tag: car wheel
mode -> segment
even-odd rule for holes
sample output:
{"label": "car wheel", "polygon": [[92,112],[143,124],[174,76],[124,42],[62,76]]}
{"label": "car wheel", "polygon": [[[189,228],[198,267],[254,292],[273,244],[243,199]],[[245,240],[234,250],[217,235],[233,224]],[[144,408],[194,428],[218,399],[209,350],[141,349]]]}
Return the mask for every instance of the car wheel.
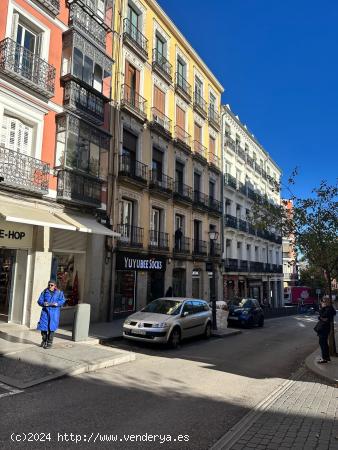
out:
{"label": "car wheel", "polygon": [[211,324],[209,321],[206,325],[204,333],[204,337],[205,339],[209,339],[211,336]]}
{"label": "car wheel", "polygon": [[170,347],[174,349],[178,348],[180,346],[181,338],[181,333],[179,329],[180,328],[174,328],[170,335],[169,340],[168,342]]}
{"label": "car wheel", "polygon": [[263,327],[264,325],[264,317],[261,317],[259,320],[258,325],[259,327]]}

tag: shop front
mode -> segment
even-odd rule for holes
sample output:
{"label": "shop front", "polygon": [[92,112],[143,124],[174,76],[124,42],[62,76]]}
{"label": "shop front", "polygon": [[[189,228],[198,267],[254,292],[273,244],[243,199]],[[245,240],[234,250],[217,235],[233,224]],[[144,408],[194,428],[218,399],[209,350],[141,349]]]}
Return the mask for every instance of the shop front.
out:
{"label": "shop front", "polygon": [[127,252],[116,252],[115,277],[115,284],[113,306],[113,318],[124,317],[141,308],[151,301],[164,295],[165,276],[166,264],[166,258],[161,256],[146,255]]}

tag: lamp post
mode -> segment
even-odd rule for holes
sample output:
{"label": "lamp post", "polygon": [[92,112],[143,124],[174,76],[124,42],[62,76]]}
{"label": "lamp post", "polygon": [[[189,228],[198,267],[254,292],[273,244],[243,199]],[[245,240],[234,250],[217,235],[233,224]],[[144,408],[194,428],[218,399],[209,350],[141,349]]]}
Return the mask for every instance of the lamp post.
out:
{"label": "lamp post", "polygon": [[[213,330],[217,330],[216,309],[216,288],[215,267],[213,259],[212,261],[211,259],[212,277],[211,290],[210,295],[210,299],[212,303],[212,322]],[[218,238],[219,234],[216,230],[211,230],[207,233],[209,234],[210,244],[210,253],[213,257],[214,243]]]}

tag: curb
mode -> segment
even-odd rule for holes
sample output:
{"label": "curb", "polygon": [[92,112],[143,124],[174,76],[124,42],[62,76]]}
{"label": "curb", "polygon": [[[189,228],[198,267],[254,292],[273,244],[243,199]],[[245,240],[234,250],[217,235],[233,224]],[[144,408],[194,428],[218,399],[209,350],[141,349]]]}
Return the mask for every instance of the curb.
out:
{"label": "curb", "polygon": [[211,335],[211,336],[219,338],[223,338],[232,336],[237,335],[242,333],[242,331],[240,330],[232,330],[228,332],[223,332],[220,330],[212,330]]}
{"label": "curb", "polygon": [[[315,361],[320,355],[320,349],[318,348],[317,350],[312,353],[307,357],[305,361],[305,365],[307,369],[314,373],[316,375],[328,382],[334,384],[338,383],[338,366],[335,367],[337,367],[337,371],[335,375],[331,375],[327,373],[327,368],[329,368],[330,367],[326,364],[318,365]],[[336,365],[338,362],[338,358],[334,357],[332,357],[337,359],[337,362],[335,361],[332,363]]]}

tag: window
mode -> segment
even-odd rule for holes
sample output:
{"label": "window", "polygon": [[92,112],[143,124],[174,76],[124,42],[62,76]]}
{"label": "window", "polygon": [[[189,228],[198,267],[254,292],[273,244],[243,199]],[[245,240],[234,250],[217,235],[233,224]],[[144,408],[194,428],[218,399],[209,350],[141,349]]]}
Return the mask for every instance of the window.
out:
{"label": "window", "polygon": [[240,138],[237,134],[236,136],[236,147],[240,146],[241,143]]}
{"label": "window", "polygon": [[153,148],[152,163],[152,180],[155,181],[162,181],[163,163],[163,153],[157,149]]}
{"label": "window", "polygon": [[227,160],[225,163],[225,174],[231,174],[231,165]]}
{"label": "window", "polygon": [[163,58],[167,57],[166,56],[166,41],[160,35],[156,34],[156,41],[155,45],[156,51],[156,62],[160,63],[158,64],[162,64],[164,63]]}
{"label": "window", "polygon": [[75,47],[74,49],[73,64],[73,70],[74,76],[80,79],[82,79],[83,65],[83,55],[81,51]]}
{"label": "window", "polygon": [[84,59],[83,74],[82,80],[91,86],[92,85],[93,73],[93,60],[87,56],[85,56]]}
{"label": "window", "polygon": [[215,138],[214,138],[211,136],[209,136],[209,150],[212,155],[215,155],[216,153],[216,142]]}
{"label": "window", "polygon": [[180,229],[184,235],[184,216],[179,214],[176,214],[175,217],[175,231],[179,230]]}
{"label": "window", "polygon": [[199,173],[195,172],[194,173],[194,191],[199,193],[201,188],[201,175]]}
{"label": "window", "polygon": [[202,127],[195,122],[194,125],[194,137],[195,141],[199,142],[200,144],[202,141]]}
{"label": "window", "polygon": [[94,73],[93,86],[97,91],[102,92],[102,83],[103,75],[102,68],[97,64],[95,64]]}
{"label": "window", "polygon": [[176,122],[180,129],[185,130],[185,111],[177,105],[176,106]]}
{"label": "window", "polygon": [[132,238],[132,230],[134,215],[134,206],[133,202],[127,199],[122,199],[120,206],[120,226],[121,240],[126,242],[130,242]]}
{"label": "window", "polygon": [[10,116],[5,114],[3,117],[1,133],[1,146],[14,151],[28,155],[31,155],[32,151],[33,127],[27,124],[21,120]]}
{"label": "window", "polygon": [[178,56],[177,61],[177,85],[181,87],[181,88],[185,90],[186,88],[185,82],[186,78],[186,65]]}
{"label": "window", "polygon": [[202,104],[203,96],[203,84],[201,80],[196,76],[195,79],[195,101],[198,105],[203,106]]}
{"label": "window", "polygon": [[139,15],[135,10],[129,3],[128,6],[128,18],[132,26],[130,31],[133,36],[135,34],[134,38],[136,39],[137,29],[138,31],[139,25]]}
{"label": "window", "polygon": [[198,220],[194,220],[194,234],[195,246],[199,244],[198,242],[201,238],[202,226],[202,222]]}
{"label": "window", "polygon": [[251,259],[251,245],[249,244],[248,243],[246,247],[247,255],[247,260],[250,261]]}
{"label": "window", "polygon": [[214,199],[215,197],[215,183],[213,181],[209,181],[209,194],[210,198]]}
{"label": "window", "polygon": [[154,86],[154,103],[153,101],[154,106],[157,110],[163,114],[165,113],[165,93],[162,91],[156,86]]}
{"label": "window", "polygon": [[216,109],[216,98],[211,92],[209,97],[210,101],[210,109],[213,111],[217,110]]}
{"label": "window", "polygon": [[178,161],[176,161],[175,174],[176,188],[177,192],[183,194],[184,173],[184,164]]}

